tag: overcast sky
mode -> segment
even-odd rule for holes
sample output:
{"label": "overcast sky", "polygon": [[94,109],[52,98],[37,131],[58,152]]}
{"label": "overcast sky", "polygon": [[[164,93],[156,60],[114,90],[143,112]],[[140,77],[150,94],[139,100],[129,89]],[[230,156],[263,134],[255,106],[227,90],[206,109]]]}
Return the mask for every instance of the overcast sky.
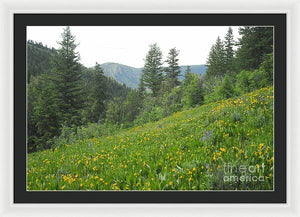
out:
{"label": "overcast sky", "polygon": [[[77,50],[80,54],[82,64],[88,67],[94,66],[96,61],[101,64],[107,62],[115,62],[135,67],[142,67],[144,64],[144,59],[149,49],[149,44],[157,43],[163,52],[163,59],[165,60],[168,54],[169,49],[175,47],[180,50],[179,59],[181,65],[190,65],[205,64],[211,47],[219,35],[223,40],[228,28],[227,26],[202,27],[196,26],[191,27],[183,26],[175,26],[177,27],[165,26],[158,27],[152,26],[139,27],[129,26],[111,26],[107,27],[101,26],[71,26],[71,32],[76,38],[76,42],[79,43]],[[61,34],[64,27],[60,26],[27,26],[27,39],[43,43],[49,47],[59,48],[57,41],[61,41]],[[235,39],[239,38],[238,31],[238,27],[232,27]]]}

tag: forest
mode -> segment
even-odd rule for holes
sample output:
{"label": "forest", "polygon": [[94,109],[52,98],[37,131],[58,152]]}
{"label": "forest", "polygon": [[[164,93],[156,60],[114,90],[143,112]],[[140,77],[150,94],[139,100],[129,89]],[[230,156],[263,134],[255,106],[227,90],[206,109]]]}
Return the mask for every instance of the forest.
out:
{"label": "forest", "polygon": [[[149,49],[144,58],[144,64],[137,88],[130,88],[105,75],[100,63],[95,63],[94,67],[88,68],[80,63],[80,55],[76,51],[77,45],[76,40],[69,27],[64,28],[59,49],[48,48],[41,43],[28,41],[27,103],[28,137],[27,142],[28,160],[28,189],[34,190],[99,189],[123,190],[178,189],[273,189],[273,157],[273,27],[254,27],[248,26],[239,28],[240,39],[234,40],[232,28],[229,27],[224,39],[218,37],[212,46],[206,62],[207,68],[205,74],[195,74],[189,66],[184,73],[184,79],[179,79],[180,72],[179,57],[180,51],[175,47],[170,49],[165,59],[158,43],[150,44]],[[206,175],[210,172],[216,172],[224,162],[242,162],[246,165],[270,165],[262,174],[267,181],[261,185],[245,183],[225,184]]]}
{"label": "forest", "polygon": [[[180,71],[178,55],[179,51],[171,47],[166,60],[162,60],[162,54],[158,44],[149,45],[149,50],[146,56],[138,89],[129,88],[104,75],[103,70],[97,62],[94,68],[87,68],[79,63],[79,55],[75,50],[77,45],[74,37],[71,33],[70,28],[66,27],[62,35],[61,48],[57,50],[45,47],[40,43],[28,41],[28,84],[27,88],[28,94],[28,151],[32,152],[50,148],[59,142],[59,137],[64,137],[66,133],[77,132],[78,128],[87,127],[98,128],[104,135],[114,131],[158,120],[171,114],[185,109],[243,94],[273,84],[273,29],[266,27],[244,27],[240,28],[241,39],[237,42],[233,40],[232,28],[229,28],[224,40],[217,38],[215,43],[212,47],[207,61],[208,69],[204,76],[197,76],[187,67],[184,80],[180,82],[178,78]],[[168,66],[163,68],[164,61]],[[234,50],[234,46],[238,46],[238,50]]]}

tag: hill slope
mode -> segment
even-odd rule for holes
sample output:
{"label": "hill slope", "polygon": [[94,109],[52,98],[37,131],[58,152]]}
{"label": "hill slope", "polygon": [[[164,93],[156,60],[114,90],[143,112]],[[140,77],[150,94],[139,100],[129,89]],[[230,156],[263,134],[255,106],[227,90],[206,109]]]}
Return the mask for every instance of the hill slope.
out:
{"label": "hill slope", "polygon": [[[83,189],[114,190],[213,190],[218,189],[261,190],[273,188],[273,88],[269,87],[258,90],[235,99],[228,99],[176,113],[159,121],[119,132],[114,135],[88,139],[78,139],[71,144],[66,144],[55,149],[34,153],[28,155],[28,190],[53,190],[79,190]],[[252,177],[259,177],[264,180],[245,182],[240,181],[236,182],[226,181],[224,177],[230,175]],[[234,169],[227,173],[226,164],[234,168],[244,164],[248,170],[243,173]]]}
{"label": "hill slope", "polygon": [[28,67],[27,65],[28,77],[28,83],[30,80],[31,76],[37,76],[44,73],[49,73],[51,69],[51,60],[52,56],[56,54],[56,50],[53,48],[49,48],[41,43],[34,42],[30,40],[28,41],[27,42],[27,61]]}

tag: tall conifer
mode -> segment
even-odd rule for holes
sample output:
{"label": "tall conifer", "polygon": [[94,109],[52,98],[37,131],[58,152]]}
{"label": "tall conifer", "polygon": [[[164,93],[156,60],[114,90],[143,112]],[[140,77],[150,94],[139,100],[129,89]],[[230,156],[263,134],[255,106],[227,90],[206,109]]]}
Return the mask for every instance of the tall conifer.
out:
{"label": "tall conifer", "polygon": [[79,54],[75,50],[77,46],[75,42],[75,37],[71,33],[70,27],[66,27],[63,31],[62,35],[62,39],[59,43],[60,47],[57,52],[53,60],[53,70],[55,74],[54,78],[54,82],[59,93],[58,98],[58,106],[60,111],[61,119],[62,123],[68,126],[76,125],[80,125],[81,119],[80,115],[83,107],[83,86],[81,78],[81,73],[79,61]]}
{"label": "tall conifer", "polygon": [[152,92],[152,96],[157,96],[159,91],[161,87],[162,79],[163,81],[162,53],[160,49],[156,43],[151,45],[150,44],[150,49],[147,54],[146,57],[144,66],[142,72],[143,70],[143,79],[145,87],[149,88]]}
{"label": "tall conifer", "polygon": [[170,49],[169,54],[166,61],[168,63],[168,67],[166,69],[166,74],[167,82],[171,88],[173,88],[179,85],[180,83],[178,79],[178,77],[180,73],[179,59],[177,58],[179,54],[179,50],[176,50],[175,46],[174,48]]}

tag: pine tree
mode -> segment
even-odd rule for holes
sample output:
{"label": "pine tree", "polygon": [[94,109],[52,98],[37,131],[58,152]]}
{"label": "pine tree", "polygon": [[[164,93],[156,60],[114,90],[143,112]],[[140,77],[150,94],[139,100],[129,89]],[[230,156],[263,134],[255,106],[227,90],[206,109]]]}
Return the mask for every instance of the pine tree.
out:
{"label": "pine tree", "polygon": [[147,54],[146,57],[144,66],[142,72],[143,70],[143,79],[145,87],[149,88],[152,93],[152,96],[156,97],[161,87],[162,79],[163,81],[163,76],[162,71],[163,73],[162,60],[162,53],[160,49],[156,43],[151,45],[150,44],[150,49]]}
{"label": "pine tree", "polygon": [[186,77],[191,73],[191,69],[189,65],[188,65],[185,72],[185,77]]}
{"label": "pine tree", "polygon": [[190,82],[192,79],[192,73],[190,67],[191,66],[187,66],[185,73],[185,78],[183,82],[183,86],[185,86],[190,83]]}
{"label": "pine tree", "polygon": [[139,113],[142,105],[141,97],[139,96],[139,92],[136,90],[132,89],[128,94],[125,101],[124,102],[124,118],[126,122],[132,123]]}
{"label": "pine tree", "polygon": [[96,62],[92,77],[93,77],[92,88],[92,94],[93,105],[91,113],[91,118],[93,122],[97,122],[102,119],[104,118],[105,107],[104,103],[107,97],[105,92],[106,88],[106,78],[104,74],[103,70],[100,65]]}
{"label": "pine tree", "polygon": [[140,96],[143,100],[145,94],[146,88],[145,89],[144,78],[144,74],[142,74],[139,80],[138,89],[139,98]]}
{"label": "pine tree", "polygon": [[231,27],[229,27],[227,33],[225,37],[224,43],[225,55],[225,67],[226,73],[232,73],[233,69],[233,64],[234,52],[233,47],[235,43],[234,41],[233,32]]}
{"label": "pine tree", "polygon": [[35,146],[33,150],[39,150],[51,148],[51,141],[53,137],[58,135],[60,131],[60,125],[59,127],[60,119],[60,113],[57,100],[58,98],[58,94],[57,90],[55,86],[48,75],[44,74],[39,77],[38,95],[35,104],[34,102],[33,116],[33,120],[36,125],[36,129],[37,129],[35,141],[36,142]]}
{"label": "pine tree", "polygon": [[208,67],[206,72],[207,76],[212,77],[224,77],[225,73],[226,73],[225,64],[225,56],[224,45],[220,38],[221,37],[218,37],[215,44],[211,48],[207,62]]}
{"label": "pine tree", "polygon": [[166,69],[166,75],[168,86],[171,86],[169,87],[173,88],[179,85],[180,83],[178,79],[179,73],[180,75],[179,59],[177,58],[179,54],[179,50],[176,50],[175,46],[174,48],[170,49],[169,54],[166,61],[168,63],[168,67]]}
{"label": "pine tree", "polygon": [[242,36],[239,40],[239,48],[236,55],[236,71],[239,72],[243,70],[248,70],[252,71],[259,68],[260,64],[265,60],[267,54],[273,53],[273,27],[252,27],[246,26],[248,27],[243,27],[239,29],[239,34]]}
{"label": "pine tree", "polygon": [[71,34],[70,27],[66,27],[63,31],[62,36],[62,41],[58,43],[61,45],[53,59],[53,71],[55,75],[54,81],[58,92],[58,106],[60,111],[62,123],[68,126],[79,125],[81,121],[81,117],[80,115],[84,104],[83,101],[83,87],[81,79],[81,74],[79,60],[79,54],[75,50],[77,46],[75,42],[75,37]]}

